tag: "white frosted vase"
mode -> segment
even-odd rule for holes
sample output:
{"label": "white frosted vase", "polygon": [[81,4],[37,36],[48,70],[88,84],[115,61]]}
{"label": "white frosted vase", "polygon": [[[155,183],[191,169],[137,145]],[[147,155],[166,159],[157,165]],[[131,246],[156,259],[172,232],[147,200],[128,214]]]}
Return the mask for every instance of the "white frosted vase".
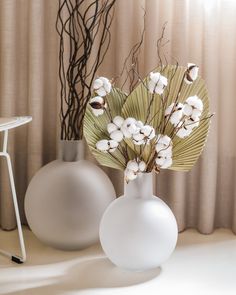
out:
{"label": "white frosted vase", "polygon": [[176,245],[178,233],[176,220],[170,208],[159,198],[153,195],[152,173],[142,173],[134,180],[125,185],[124,190],[124,195],[112,202],[106,210],[102,218],[100,225],[100,239],[102,247],[105,253],[112,262],[119,267],[134,271],[142,271],[158,267],[165,261],[166,261],[174,250]]}
{"label": "white frosted vase", "polygon": [[99,167],[88,161],[84,160],[84,141],[61,141],[61,151],[59,159],[48,164],[40,169],[33,178],[30,183],[27,190],[25,200],[25,211],[28,223],[31,229],[39,240],[53,247],[65,250],[76,250],[84,248],[91,245],[99,240],[99,224],[102,216],[106,208],[116,197],[114,188],[108,177]]}

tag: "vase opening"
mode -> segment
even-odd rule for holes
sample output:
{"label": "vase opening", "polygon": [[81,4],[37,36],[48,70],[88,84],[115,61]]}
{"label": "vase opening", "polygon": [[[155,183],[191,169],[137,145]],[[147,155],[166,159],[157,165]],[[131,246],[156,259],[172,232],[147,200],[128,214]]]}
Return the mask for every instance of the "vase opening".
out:
{"label": "vase opening", "polygon": [[153,177],[152,173],[142,173],[138,175],[137,178],[127,183],[125,180],[124,187],[124,196],[131,198],[148,198],[153,196]]}
{"label": "vase opening", "polygon": [[85,143],[84,139],[80,140],[61,140],[59,146],[59,159],[65,162],[73,162],[83,160],[85,159]]}

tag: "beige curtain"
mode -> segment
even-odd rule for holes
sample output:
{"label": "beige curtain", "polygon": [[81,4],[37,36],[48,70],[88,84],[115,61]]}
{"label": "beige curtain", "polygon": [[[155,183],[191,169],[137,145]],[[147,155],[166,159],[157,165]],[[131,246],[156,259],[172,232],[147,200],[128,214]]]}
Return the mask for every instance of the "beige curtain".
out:
{"label": "beige curtain", "polygon": [[[144,75],[155,66],[157,58],[156,54],[155,41],[160,34],[162,25],[168,21],[166,36],[170,41],[166,48],[170,55],[178,59],[179,63],[184,65],[188,62],[195,62],[200,66],[201,74],[206,80],[211,98],[211,110],[217,114],[212,121],[210,135],[205,150],[198,163],[190,173],[164,172],[156,178],[156,194],[161,196],[170,206],[175,213],[180,231],[192,226],[203,233],[210,233],[217,227],[231,228],[236,234],[236,190],[235,177],[236,137],[234,131],[236,120],[235,112],[236,106],[236,88],[235,84],[236,62],[235,56],[236,48],[236,1],[229,0],[117,0],[115,16],[112,31],[113,41],[106,59],[100,71],[104,76],[113,77],[121,70],[124,60],[132,45],[139,40],[143,24],[143,7],[146,11],[146,32],[143,51],[140,56],[140,72]],[[59,127],[58,118],[59,97],[57,52],[58,48],[58,39],[55,29],[55,21],[57,10],[57,0],[0,0],[0,116],[25,115],[33,115],[33,122],[29,125],[17,129],[10,135],[10,152],[13,157],[14,170],[21,212],[24,222],[26,222],[23,211],[24,194],[28,183],[35,172],[43,165],[55,158]],[[14,215],[8,187],[8,180],[5,171],[5,163],[1,161],[0,198],[0,223],[3,229],[11,229],[15,227]],[[108,170],[118,194],[122,193],[122,176],[120,172]]]}

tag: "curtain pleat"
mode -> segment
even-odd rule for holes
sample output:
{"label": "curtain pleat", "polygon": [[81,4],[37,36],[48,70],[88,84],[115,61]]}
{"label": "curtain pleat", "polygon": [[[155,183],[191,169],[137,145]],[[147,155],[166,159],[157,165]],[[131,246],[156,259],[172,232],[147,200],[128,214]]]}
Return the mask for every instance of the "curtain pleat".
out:
{"label": "curtain pleat", "polygon": [[[41,166],[54,159],[56,155],[56,146],[58,129],[58,104],[57,100],[58,82],[57,78],[58,56],[58,39],[55,29],[55,23],[58,4],[57,1],[4,0],[0,2],[0,116],[4,117],[11,116],[31,115],[33,118],[33,122],[26,126],[18,128],[9,132],[9,151],[13,163],[17,193],[22,220],[26,223],[24,212],[24,197],[27,186],[31,178]],[[16,224],[11,197],[6,164],[1,157],[0,194],[0,223],[3,229],[9,230],[15,228]]]}
{"label": "curtain pleat", "polygon": [[[165,48],[167,54],[184,66],[191,61],[200,66],[201,76],[205,79],[209,89],[211,110],[216,113],[212,121],[209,137],[204,152],[194,168],[189,173],[165,171],[156,176],[155,191],[172,209],[177,219],[179,231],[192,227],[205,234],[212,233],[215,228],[221,227],[230,228],[236,233],[236,168],[236,143],[235,130],[236,88],[235,84],[236,64],[236,2],[231,0],[195,0],[117,0],[115,15],[112,30],[112,40],[108,54],[98,74],[111,78],[117,76],[121,71],[125,60],[131,48],[140,38],[142,31],[144,9],[146,12],[144,45],[139,58],[140,75],[144,76],[157,65],[156,41],[160,35],[163,24],[167,21],[166,36],[170,41]],[[58,68],[58,38],[55,28],[58,1],[36,0],[0,0],[0,116],[30,115],[34,118],[30,124],[10,132],[9,148],[12,158],[21,213],[24,223],[26,223],[23,207],[25,191],[30,180],[39,168],[56,158],[57,146],[59,138],[59,93]],[[0,224],[3,229],[9,230],[15,228],[15,221],[5,161],[0,161]],[[123,179],[122,172],[103,168],[109,175],[119,196],[123,191]],[[93,161],[88,151],[87,157]]]}

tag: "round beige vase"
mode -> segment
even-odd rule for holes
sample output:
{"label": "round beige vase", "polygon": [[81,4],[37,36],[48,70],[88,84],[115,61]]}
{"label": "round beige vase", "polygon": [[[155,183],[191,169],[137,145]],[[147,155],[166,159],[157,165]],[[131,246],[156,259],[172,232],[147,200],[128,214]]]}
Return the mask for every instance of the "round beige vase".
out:
{"label": "round beige vase", "polygon": [[55,248],[66,250],[76,250],[88,247],[99,240],[99,224],[102,216],[106,208],[116,197],[114,188],[108,177],[99,167],[84,159],[84,140],[77,141],[60,141],[61,150],[59,159],[52,162],[41,168],[32,179],[27,190],[25,200],[25,211],[27,220],[30,227],[39,240]]}

